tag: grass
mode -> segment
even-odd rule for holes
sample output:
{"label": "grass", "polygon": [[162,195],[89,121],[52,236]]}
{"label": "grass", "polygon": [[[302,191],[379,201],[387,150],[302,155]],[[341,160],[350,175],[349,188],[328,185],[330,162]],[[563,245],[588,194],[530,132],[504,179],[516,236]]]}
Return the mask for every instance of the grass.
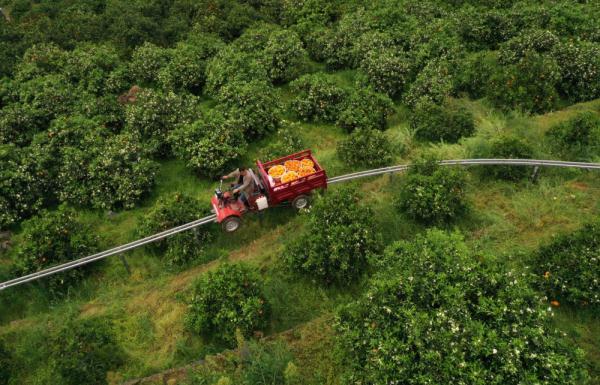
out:
{"label": "grass", "polygon": [[[304,219],[285,207],[269,209],[262,215],[250,215],[244,218],[244,226],[234,235],[224,234],[213,224],[214,240],[200,259],[180,268],[167,268],[159,257],[142,248],[126,255],[132,274],[128,275],[119,258],[110,258],[99,264],[94,274],[65,299],[51,300],[46,297],[42,286],[35,284],[0,292],[0,334],[14,350],[21,363],[18,382],[32,384],[56,383],[43,341],[68,317],[106,317],[113,320],[118,339],[128,355],[127,364],[109,376],[111,383],[116,384],[124,380],[149,375],[168,368],[185,364],[224,348],[188,333],[183,325],[190,285],[201,275],[225,261],[242,261],[257,266],[261,271],[267,297],[273,308],[273,317],[266,335],[282,337],[288,344],[308,384],[337,384],[339,371],[335,366],[331,320],[336,308],[356,297],[362,288],[359,284],[348,289],[320,286],[310,281],[288,276],[280,265],[280,256],[287,242],[296,237],[304,227]],[[600,215],[600,179],[596,173],[564,170],[543,170],[538,184],[525,180],[517,183],[489,180],[473,169],[467,188],[471,208],[468,215],[452,226],[464,232],[469,244],[500,258],[511,255],[517,267],[523,265],[528,254],[557,234],[573,230]],[[466,158],[479,143],[507,133],[521,135],[537,145],[544,154],[543,134],[550,127],[581,110],[600,110],[600,101],[581,104],[544,116],[504,115],[492,110],[480,101],[459,100],[475,114],[477,125],[476,136],[454,144],[415,143],[406,122],[407,111],[400,109],[391,117],[388,135],[403,149],[397,153],[396,163],[404,163],[426,151],[432,151],[444,158]],[[139,218],[161,197],[179,191],[195,196],[207,204],[217,181],[195,177],[181,161],[162,162],[156,187],[138,208],[109,216],[104,212],[84,210],[79,217],[103,237],[102,247],[111,247],[137,238],[136,229]],[[394,209],[392,199],[403,177],[387,175],[351,182],[363,191],[363,203],[372,206],[377,224],[387,244],[402,239],[409,239],[425,229],[401,216]],[[600,371],[600,331],[596,317],[571,309],[561,309],[557,312],[556,325],[587,353],[591,374],[598,378]],[[336,157],[335,146],[347,134],[333,125],[298,123],[298,131],[331,177],[351,171]],[[9,255],[0,253],[0,276],[9,277]],[[251,145],[244,163],[251,163],[260,151],[261,143]],[[352,79],[353,74],[349,72],[331,75],[342,84]],[[336,187],[332,186],[328,193],[335,194]]]}

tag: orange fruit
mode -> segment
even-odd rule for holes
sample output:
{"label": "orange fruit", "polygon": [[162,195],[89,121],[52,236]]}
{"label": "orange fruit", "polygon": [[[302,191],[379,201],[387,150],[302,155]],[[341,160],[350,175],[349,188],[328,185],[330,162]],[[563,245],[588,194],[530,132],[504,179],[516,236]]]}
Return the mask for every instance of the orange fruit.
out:
{"label": "orange fruit", "polygon": [[281,165],[278,165],[271,167],[268,172],[269,176],[270,176],[274,178],[280,178],[286,171],[285,167]]}
{"label": "orange fruit", "polygon": [[314,168],[314,163],[311,159],[307,158],[301,160],[301,169],[304,168]]}
{"label": "orange fruit", "polygon": [[283,183],[287,183],[295,180],[298,179],[299,176],[297,172],[293,171],[287,171],[281,178],[281,182]]}
{"label": "orange fruit", "polygon": [[316,172],[314,168],[301,168],[299,172],[299,177],[303,177],[314,173]]}
{"label": "orange fruit", "polygon": [[301,162],[297,160],[289,160],[284,163],[285,168],[289,171],[294,171],[296,172],[300,170],[300,168]]}

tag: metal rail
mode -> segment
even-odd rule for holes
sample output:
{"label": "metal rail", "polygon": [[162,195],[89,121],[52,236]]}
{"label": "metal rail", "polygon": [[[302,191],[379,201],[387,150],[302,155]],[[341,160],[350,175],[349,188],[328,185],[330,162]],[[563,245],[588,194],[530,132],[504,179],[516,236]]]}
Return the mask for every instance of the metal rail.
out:
{"label": "metal rail", "polygon": [[[216,221],[216,214],[186,224],[119,246],[108,250],[59,265],[1,283],[0,290],[15,286],[61,272],[69,270],[86,264],[131,250],[193,228]],[[518,159],[465,159],[463,160],[449,160],[439,161],[440,165],[448,166],[453,165],[508,165],[550,167],[563,167],[600,170],[600,163],[571,162],[563,161]],[[411,165],[398,165],[352,173],[327,179],[329,184],[334,184],[361,178],[401,172],[407,170]]]}

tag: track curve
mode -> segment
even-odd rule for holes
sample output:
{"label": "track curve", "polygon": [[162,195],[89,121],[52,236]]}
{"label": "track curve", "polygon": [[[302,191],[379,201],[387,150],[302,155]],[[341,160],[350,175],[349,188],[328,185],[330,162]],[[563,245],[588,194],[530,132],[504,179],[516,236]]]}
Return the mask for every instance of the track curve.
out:
{"label": "track curve", "polygon": [[[85,265],[101,259],[120,254],[125,252],[166,238],[181,232],[216,221],[216,215],[212,215],[194,221],[114,248],[59,265],[7,281],[0,284],[0,290],[19,285]],[[543,167],[561,167],[594,170],[600,170],[600,163],[592,163],[546,160],[516,159],[464,159],[460,160],[445,160],[438,162],[443,166],[466,165],[509,165]],[[405,164],[362,171],[329,178],[327,184],[335,184],[367,177],[397,173],[407,170],[411,165]]]}

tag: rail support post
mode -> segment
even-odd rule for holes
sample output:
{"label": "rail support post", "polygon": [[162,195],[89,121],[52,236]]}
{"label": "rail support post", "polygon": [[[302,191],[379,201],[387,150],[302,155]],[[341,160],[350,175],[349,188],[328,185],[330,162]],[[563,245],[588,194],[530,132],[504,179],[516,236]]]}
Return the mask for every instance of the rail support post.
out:
{"label": "rail support post", "polygon": [[533,170],[533,172],[531,176],[531,181],[532,183],[536,183],[538,182],[539,172],[540,167],[539,166],[535,166]]}
{"label": "rail support post", "polygon": [[119,258],[120,258],[129,276],[130,274],[131,276],[131,271],[126,259],[124,255],[125,254],[119,254]]}

